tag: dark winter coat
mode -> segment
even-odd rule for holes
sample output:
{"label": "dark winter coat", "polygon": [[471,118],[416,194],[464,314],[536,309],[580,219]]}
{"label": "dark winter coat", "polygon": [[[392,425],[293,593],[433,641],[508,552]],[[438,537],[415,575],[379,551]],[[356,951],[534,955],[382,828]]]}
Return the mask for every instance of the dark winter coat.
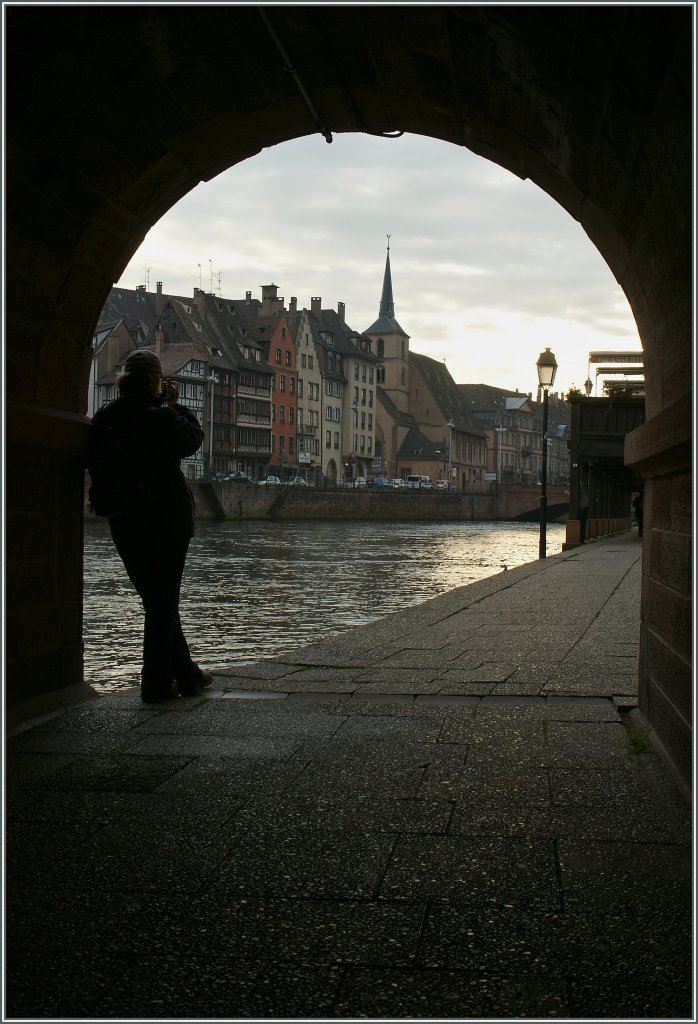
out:
{"label": "dark winter coat", "polygon": [[92,483],[90,495],[94,510],[100,515],[128,517],[154,529],[187,530],[190,537],[194,531],[193,498],[180,467],[180,460],[194,454],[202,444],[204,433],[195,414],[182,404],[167,405],[158,397],[145,399],[122,395],[98,411],[92,420],[88,465]]}

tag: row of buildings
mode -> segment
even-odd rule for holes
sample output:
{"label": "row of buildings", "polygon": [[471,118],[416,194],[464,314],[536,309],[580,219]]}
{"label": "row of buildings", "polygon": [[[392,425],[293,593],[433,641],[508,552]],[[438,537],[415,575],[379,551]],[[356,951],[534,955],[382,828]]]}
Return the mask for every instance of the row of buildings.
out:
{"label": "row of buildings", "polygon": [[[396,321],[388,250],[378,319],[363,332],[348,326],[344,302],[335,309],[323,308],[321,297],[311,297],[310,307],[299,308],[295,296],[286,304],[276,284],[262,285],[260,298],[228,299],[195,287],[192,298],[165,294],[159,281],[153,294],[143,285],[133,290],[113,287],[94,335],[89,414],[116,396],[118,374],[128,353],[139,346],[159,353],[166,376],[180,383],[180,400],[196,411],[207,434],[201,450],[182,464],[190,479],[226,475],[240,469],[255,479],[273,472],[283,477],[299,474],[315,486],[340,483],[356,476],[405,477],[413,472],[448,481],[458,490],[482,490],[495,483],[536,483],[540,478],[542,455],[542,403],[529,395],[480,384],[456,384],[444,364],[410,350],[409,336]],[[548,481],[561,484],[569,479],[567,440],[570,417],[569,404],[556,394],[549,396]]]}

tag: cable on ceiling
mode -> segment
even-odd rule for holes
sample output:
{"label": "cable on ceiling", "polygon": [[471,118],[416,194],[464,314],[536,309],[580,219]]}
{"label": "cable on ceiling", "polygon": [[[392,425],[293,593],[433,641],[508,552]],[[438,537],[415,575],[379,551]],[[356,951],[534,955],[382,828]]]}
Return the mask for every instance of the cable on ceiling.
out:
{"label": "cable on ceiling", "polygon": [[284,70],[292,76],[301,95],[307,106],[320,133],[325,139],[328,144],[333,142],[332,134],[317,112],[301,80],[296,67],[291,60],[278,36],[266,15],[262,7],[258,7],[259,13],[284,62]]}

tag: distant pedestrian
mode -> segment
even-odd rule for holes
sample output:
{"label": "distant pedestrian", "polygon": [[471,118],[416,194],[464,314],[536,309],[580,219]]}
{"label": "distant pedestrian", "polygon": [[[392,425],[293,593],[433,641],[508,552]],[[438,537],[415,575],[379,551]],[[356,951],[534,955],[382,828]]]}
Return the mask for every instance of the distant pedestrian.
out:
{"label": "distant pedestrian", "polygon": [[179,464],[181,459],[194,454],[202,444],[204,433],[194,412],[178,403],[179,385],[171,381],[163,385],[161,360],[155,353],[140,349],[128,355],[118,381],[119,397],[95,413],[92,421],[88,467],[92,480],[90,496],[95,513],[107,516],[112,538],[130,579],[142,601],[145,615],[140,697],[146,702],[159,702],[180,695],[192,695],[212,681],[212,674],[195,665],[182,631],[179,614],[180,590],[188,547],[194,532],[194,501]]}
{"label": "distant pedestrian", "polygon": [[633,506],[638,527],[638,534],[641,539],[643,535],[643,491],[640,491],[633,501]]}

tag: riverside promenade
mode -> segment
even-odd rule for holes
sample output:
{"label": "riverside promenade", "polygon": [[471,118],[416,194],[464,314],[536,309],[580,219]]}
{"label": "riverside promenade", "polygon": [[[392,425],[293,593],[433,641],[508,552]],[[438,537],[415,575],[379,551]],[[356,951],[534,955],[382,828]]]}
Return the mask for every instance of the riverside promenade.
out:
{"label": "riverside promenade", "polygon": [[11,735],[6,742],[5,1018],[43,1020],[569,1019],[692,1020],[692,812],[644,730],[636,709],[642,545],[633,531],[510,570],[316,645],[255,664],[217,672],[214,687],[195,698],[146,707],[135,690],[93,700]]}

